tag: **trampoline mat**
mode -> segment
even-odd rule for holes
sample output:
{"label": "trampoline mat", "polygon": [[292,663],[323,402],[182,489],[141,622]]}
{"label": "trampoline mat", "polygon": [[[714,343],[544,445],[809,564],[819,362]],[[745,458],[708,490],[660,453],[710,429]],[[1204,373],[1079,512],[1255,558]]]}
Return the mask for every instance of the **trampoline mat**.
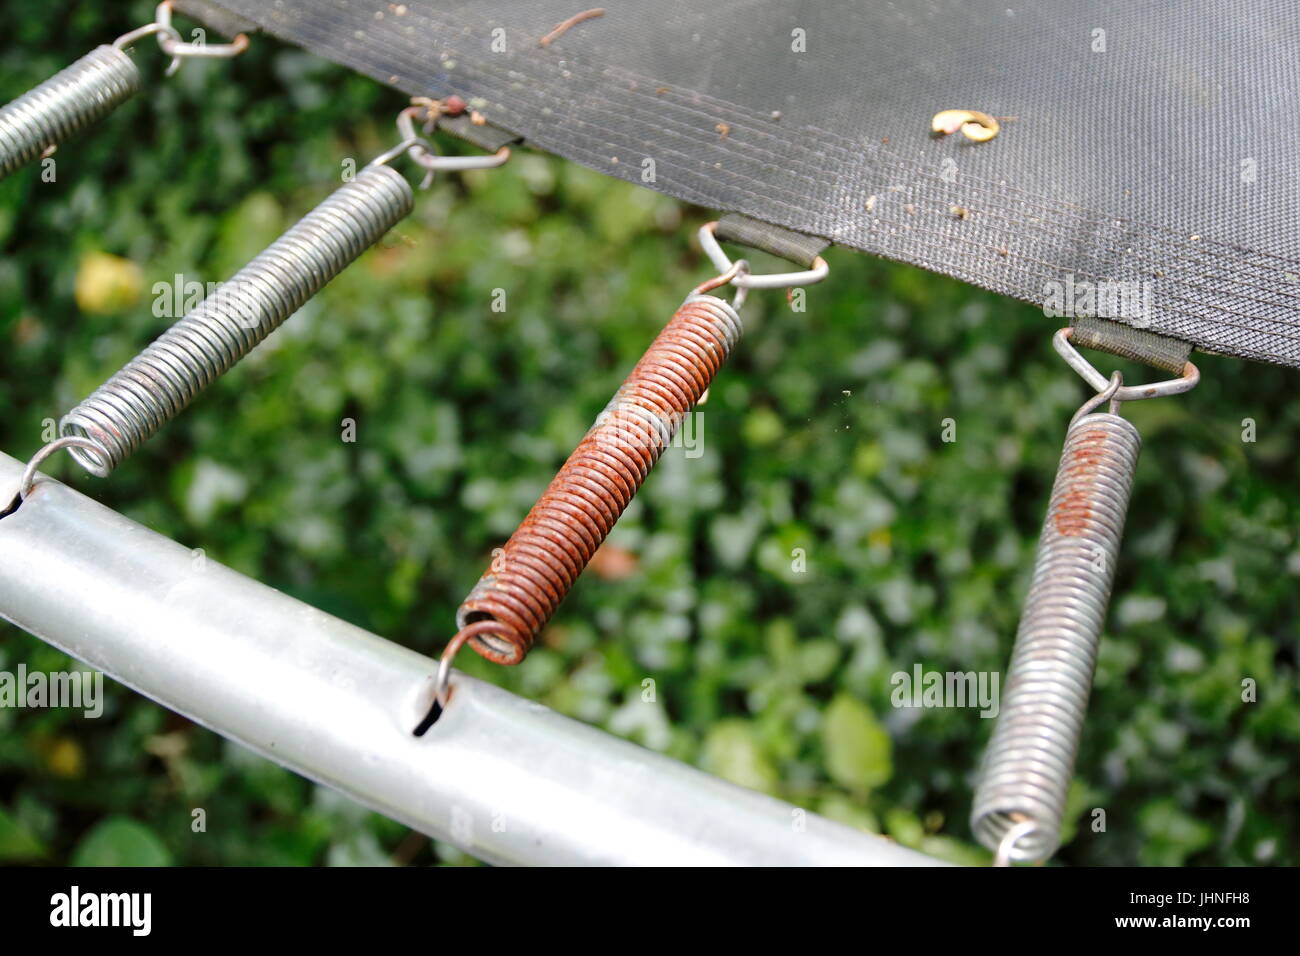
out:
{"label": "trampoline mat", "polygon": [[[1110,318],[1240,357],[1300,367],[1300,114],[1300,20],[1294,0],[1035,0],[898,0],[894,2],[758,0],[609,0],[603,15],[577,23],[543,46],[541,39],[584,7],[572,0],[450,0],[396,4],[350,0],[201,0],[177,4],[219,30],[235,29],[240,17],[282,39],[413,95],[460,95],[492,122],[544,150],[690,202],[747,216],[948,275],[1064,313]],[[930,134],[930,117],[943,109],[976,109],[1000,119],[1000,133],[987,143]]]}

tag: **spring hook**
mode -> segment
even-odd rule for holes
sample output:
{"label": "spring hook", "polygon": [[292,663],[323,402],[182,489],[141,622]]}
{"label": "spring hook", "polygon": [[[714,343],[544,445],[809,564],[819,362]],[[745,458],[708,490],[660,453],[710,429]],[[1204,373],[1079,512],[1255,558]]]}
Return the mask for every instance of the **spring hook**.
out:
{"label": "spring hook", "polygon": [[101,45],[48,80],[0,108],[0,179],[5,177],[106,116],[141,89],[140,72],[126,51],[139,39],[155,34],[163,51],[173,58],[165,74],[172,76],[185,56],[224,57],[236,56],[248,47],[248,37],[242,34],[230,44],[185,44],[171,23],[171,1],[167,0],[156,9],[155,21],[124,34],[112,44]]}
{"label": "spring hook", "polygon": [[60,420],[60,433],[89,439],[99,447],[75,446],[70,449],[74,458],[91,473],[103,478],[204,389],[234,365],[332,279],[410,212],[415,202],[410,185],[399,173],[386,166],[363,168],[353,181],[342,186]]}
{"label": "spring hook", "polygon": [[[747,270],[730,281],[739,289],[775,289],[816,284],[825,279],[830,269],[821,255],[815,257],[811,269],[801,272],[757,275],[749,274]],[[701,247],[720,273],[726,274],[732,264],[718,242],[716,235],[717,221],[702,225],[698,236]]]}
{"label": "spring hook", "polygon": [[[1071,418],[1045,518],[1029,590],[1015,641],[1000,713],[983,763],[971,815],[971,827],[980,842],[1006,860],[1017,862],[1047,859],[1059,845],[1067,795],[1082,732],[1102,630],[1104,626],[1141,443],[1137,428],[1118,414],[1120,402],[1188,390],[1200,375],[1189,361],[1182,378],[1160,386],[1125,388],[1119,372]],[[1064,329],[1054,339],[1057,349],[1077,368],[1077,356]],[[1109,401],[1107,412],[1093,411]],[[1091,383],[1095,376],[1080,372]]]}
{"label": "spring hook", "polygon": [[400,137],[399,143],[373,160],[372,165],[384,165],[404,152],[426,171],[420,189],[428,189],[437,171],[462,171],[500,167],[511,157],[510,146],[503,146],[493,154],[486,156],[440,156],[428,140],[415,131],[415,121],[422,118],[424,133],[432,132],[442,106],[438,101],[416,98],[411,105],[399,112],[396,122]]}
{"label": "spring hook", "polygon": [[164,74],[169,77],[175,74],[185,58],[232,58],[241,54],[248,48],[249,40],[246,34],[240,33],[228,44],[209,44],[205,42],[192,43],[182,41],[179,34],[172,25],[171,18],[173,4],[172,0],[164,0],[156,8],[155,19],[158,30],[158,43],[163,52],[172,59]]}

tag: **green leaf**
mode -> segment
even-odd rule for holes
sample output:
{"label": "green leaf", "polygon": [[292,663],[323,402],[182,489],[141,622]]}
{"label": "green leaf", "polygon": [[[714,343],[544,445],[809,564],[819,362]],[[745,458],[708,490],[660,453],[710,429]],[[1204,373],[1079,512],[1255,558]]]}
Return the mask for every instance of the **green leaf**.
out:
{"label": "green leaf", "polygon": [[990,865],[993,854],[982,848],[944,835],[927,835],[920,840],[919,849],[924,853],[957,865],[972,867],[985,867]]}
{"label": "green leaf", "polygon": [[332,844],[327,854],[327,865],[333,867],[373,867],[394,866],[392,860],[380,845],[374,834],[366,831],[356,831],[342,841]]}
{"label": "green leaf", "polygon": [[103,820],[83,837],[73,852],[72,866],[117,867],[170,866],[172,862],[171,853],[152,830],[133,820],[121,816]]}
{"label": "green leaf", "polygon": [[834,641],[824,639],[807,641],[800,645],[798,651],[796,668],[802,681],[806,683],[815,683],[828,679],[834,672],[839,663],[842,653],[841,647]]}
{"label": "green leaf", "polygon": [[832,779],[843,786],[856,790],[868,790],[887,782],[892,773],[892,744],[887,732],[865,705],[854,697],[841,693],[834,698],[825,713],[822,726],[822,740],[826,758],[826,767]]}
{"label": "green leaf", "polygon": [[44,858],[46,851],[41,842],[6,811],[0,807],[0,862],[7,863],[26,862]]}
{"label": "green leaf", "polygon": [[889,809],[885,816],[885,824],[887,833],[895,840],[903,845],[915,848],[920,846],[926,837],[924,825],[916,815],[905,808],[897,807]]}
{"label": "green leaf", "polygon": [[739,785],[760,791],[772,791],[777,781],[777,774],[766,754],[762,751],[748,722],[740,719],[732,719],[719,722],[710,729],[704,744],[703,764],[710,772]]}
{"label": "green leaf", "polygon": [[1216,833],[1211,825],[1184,812],[1171,797],[1149,803],[1140,811],[1139,820],[1147,839],[1139,850],[1139,858],[1144,866],[1183,866],[1189,857],[1213,844]]}
{"label": "green leaf", "polygon": [[874,813],[857,802],[839,793],[832,793],[820,800],[816,809],[819,814],[835,821],[872,833],[880,833],[880,823]]}

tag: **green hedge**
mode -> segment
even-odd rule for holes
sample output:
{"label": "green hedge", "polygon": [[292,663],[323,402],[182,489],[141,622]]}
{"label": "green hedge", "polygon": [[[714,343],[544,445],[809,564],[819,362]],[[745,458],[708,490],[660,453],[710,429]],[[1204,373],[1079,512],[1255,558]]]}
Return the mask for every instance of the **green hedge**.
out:
{"label": "green hedge", "polygon": [[[1065,424],[1087,391],[1049,347],[1053,323],[1035,309],[914,269],[834,250],[829,280],[795,313],[779,293],[756,293],[745,309],[747,332],[702,410],[702,456],[670,450],[525,665],[507,671],[463,654],[466,671],[741,783],[959,862],[986,862],[967,826],[973,776],[992,725],[971,710],[893,708],[891,675],[902,670],[1001,671],[1006,663]],[[410,218],[105,482],[86,477],[64,457],[47,470],[103,502],[215,559],[393,640],[433,654],[451,634],[455,607],[686,291],[710,272],[690,237],[707,212],[526,151],[500,171],[441,177]],[[1072,801],[1072,833],[1058,860],[1076,865],[1297,863],[1296,591],[1299,573],[1293,373],[1202,356],[1203,385],[1189,396],[1126,407],[1146,441]],[[57,153],[56,183],[30,169],[0,185],[0,448],[20,459],[40,446],[43,420],[59,416],[166,326],[151,307],[157,281],[223,279],[337,185],[344,160],[363,162],[393,141],[398,94],[263,37],[238,62],[193,62],[165,82],[146,43],[147,93]],[[0,709],[0,862],[328,863],[469,861],[326,793],[112,684],[105,717],[91,722],[69,712]],[[3,101],[150,15],[151,6],[8,2],[0,13]],[[64,656],[7,626],[0,635],[0,669],[64,669]],[[1258,701],[1242,703],[1242,679],[1256,681]],[[192,809],[202,807],[208,831],[192,832]],[[341,441],[343,419],[356,421],[356,442]],[[1245,418],[1256,422],[1257,442],[1241,441]],[[1094,808],[1106,810],[1106,832],[1093,832]],[[495,289],[506,290],[506,311],[491,311]],[[954,420],[957,441],[942,441],[943,420]]]}

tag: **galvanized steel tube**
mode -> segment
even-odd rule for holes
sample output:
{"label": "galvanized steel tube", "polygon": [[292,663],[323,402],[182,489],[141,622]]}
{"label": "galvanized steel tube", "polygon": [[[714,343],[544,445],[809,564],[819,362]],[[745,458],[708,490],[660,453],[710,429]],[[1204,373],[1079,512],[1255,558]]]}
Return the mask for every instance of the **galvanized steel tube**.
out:
{"label": "galvanized steel tube", "polygon": [[[930,858],[726,782],[463,675],[453,674],[449,707],[421,738],[412,732],[430,705],[435,662],[238,574],[48,478],[40,478],[24,504],[0,521],[0,616],[183,715],[375,810],[488,861],[502,864],[829,865],[934,865]],[[23,465],[0,453],[0,497],[7,504],[15,494]]]}

